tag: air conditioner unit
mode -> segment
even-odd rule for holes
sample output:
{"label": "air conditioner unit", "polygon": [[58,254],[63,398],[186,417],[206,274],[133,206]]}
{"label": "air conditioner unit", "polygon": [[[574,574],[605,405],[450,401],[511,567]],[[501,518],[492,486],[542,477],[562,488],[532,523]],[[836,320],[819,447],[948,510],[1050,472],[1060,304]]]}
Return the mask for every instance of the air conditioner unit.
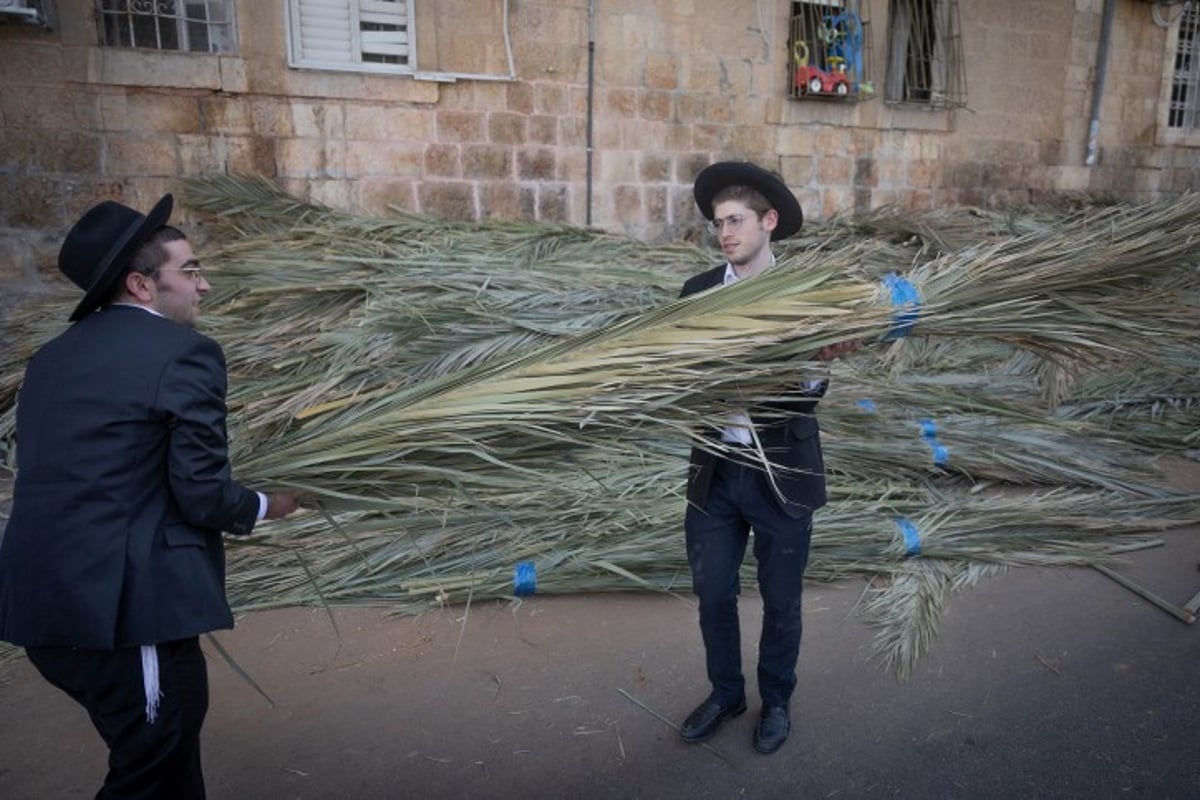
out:
{"label": "air conditioner unit", "polygon": [[28,0],[0,0],[0,14],[27,17],[29,22],[40,22],[40,11]]}

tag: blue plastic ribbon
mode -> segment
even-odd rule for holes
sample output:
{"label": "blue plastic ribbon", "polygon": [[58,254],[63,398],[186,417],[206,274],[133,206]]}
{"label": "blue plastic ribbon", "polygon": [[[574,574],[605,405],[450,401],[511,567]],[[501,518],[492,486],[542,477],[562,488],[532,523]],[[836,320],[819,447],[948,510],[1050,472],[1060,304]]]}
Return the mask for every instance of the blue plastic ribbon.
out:
{"label": "blue plastic ribbon", "polygon": [[514,569],[513,583],[515,596],[522,597],[531,595],[536,592],[537,585],[536,566],[531,560],[517,563]]}
{"label": "blue plastic ribbon", "polygon": [[874,401],[865,398],[857,401],[856,405],[861,410],[868,413],[876,413],[877,407]]}
{"label": "blue plastic ribbon", "polygon": [[919,419],[922,437],[931,449],[934,464],[939,467],[946,467],[949,460],[949,449],[937,440],[937,426],[935,420],[928,418]]}
{"label": "blue plastic ribbon", "polygon": [[921,541],[920,534],[916,526],[907,517],[901,516],[895,519],[896,526],[902,535],[904,540],[906,556],[916,556],[921,554]]}
{"label": "blue plastic ribbon", "polygon": [[893,324],[883,337],[884,341],[888,341],[908,336],[918,318],[921,302],[919,294],[916,288],[911,282],[895,273],[889,273],[882,278],[883,285],[889,290],[891,302],[897,310],[893,318]]}

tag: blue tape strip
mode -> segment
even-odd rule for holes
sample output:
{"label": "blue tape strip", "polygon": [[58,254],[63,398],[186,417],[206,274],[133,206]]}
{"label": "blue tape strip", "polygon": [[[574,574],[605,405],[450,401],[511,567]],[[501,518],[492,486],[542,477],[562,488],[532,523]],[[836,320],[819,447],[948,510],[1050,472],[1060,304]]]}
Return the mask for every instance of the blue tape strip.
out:
{"label": "blue tape strip", "polygon": [[924,418],[919,420],[922,438],[926,441],[931,450],[934,464],[939,467],[946,467],[949,461],[950,453],[949,449],[937,440],[937,424],[933,419]]}
{"label": "blue tape strip", "polygon": [[908,518],[902,516],[895,519],[895,524],[903,536],[905,547],[905,556],[911,556],[920,555],[921,549],[921,541],[920,534],[917,528]]}
{"label": "blue tape strip", "polygon": [[893,318],[893,324],[883,337],[885,341],[893,340],[907,336],[918,319],[921,302],[919,294],[916,288],[911,282],[895,273],[889,273],[882,278],[883,285],[889,290],[891,302],[898,309]]}
{"label": "blue tape strip", "polygon": [[868,413],[876,413],[877,407],[873,400],[863,398],[857,401],[856,405],[861,410]]}
{"label": "blue tape strip", "polygon": [[516,563],[514,570],[513,584],[515,596],[520,597],[531,595],[536,592],[537,584],[536,568],[534,562],[530,561]]}

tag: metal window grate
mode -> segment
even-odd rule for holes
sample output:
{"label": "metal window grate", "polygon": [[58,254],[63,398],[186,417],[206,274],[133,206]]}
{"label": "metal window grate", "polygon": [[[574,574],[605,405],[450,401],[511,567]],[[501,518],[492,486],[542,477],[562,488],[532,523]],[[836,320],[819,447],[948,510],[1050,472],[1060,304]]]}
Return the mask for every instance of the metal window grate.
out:
{"label": "metal window grate", "polygon": [[790,96],[796,99],[830,98],[848,100],[866,99],[874,95],[870,25],[861,8],[860,0],[826,0],[822,2],[793,2],[789,28],[789,76]]}
{"label": "metal window grate", "polygon": [[961,50],[961,39],[957,0],[889,0],[888,53],[885,98],[887,102],[944,108],[966,106],[965,66]]}
{"label": "metal window grate", "polygon": [[1197,129],[1197,113],[1200,108],[1200,11],[1194,3],[1188,3],[1180,17],[1168,114],[1168,127],[1189,130]]}
{"label": "metal window grate", "polygon": [[203,0],[197,3],[186,0],[96,0],[96,12],[101,45],[108,47],[126,47],[172,51],[222,53],[233,52],[235,41],[231,0]]}

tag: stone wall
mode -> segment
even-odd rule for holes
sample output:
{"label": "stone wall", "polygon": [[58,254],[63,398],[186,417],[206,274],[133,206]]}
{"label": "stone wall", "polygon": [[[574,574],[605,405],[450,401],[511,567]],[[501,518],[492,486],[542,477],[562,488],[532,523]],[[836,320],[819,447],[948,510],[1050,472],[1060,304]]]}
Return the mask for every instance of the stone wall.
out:
{"label": "stone wall", "polygon": [[[947,111],[890,106],[878,98],[856,104],[789,99],[788,3],[704,0],[595,0],[594,81],[589,92],[588,0],[524,0],[509,3],[514,74],[509,75],[499,0],[441,0],[417,5],[421,78],[288,69],[283,0],[237,1],[239,48],[234,55],[216,56],[98,48],[89,0],[56,0],[58,25],[49,31],[18,23],[0,24],[0,225],[61,233],[80,212],[100,199],[113,198],[144,208],[186,176],[247,171],[270,176],[300,195],[343,208],[382,213],[390,206],[458,219],[525,219],[585,224],[629,233],[650,241],[686,236],[698,227],[689,184],[700,167],[719,158],[749,158],[781,171],[813,219],[893,205],[912,210],[958,204],[993,206],[1026,202],[1064,191],[1102,192],[1137,201],[1200,187],[1200,140],[1164,132],[1163,122],[1172,32],[1154,25],[1147,2],[1118,1],[1096,166],[1083,165],[1103,0],[959,0],[969,106]],[[879,82],[886,58],[887,1],[864,2]],[[28,267],[0,257],[0,278],[27,279]],[[446,73],[457,71],[489,76],[447,82]],[[589,188],[588,107],[594,112]]]}

